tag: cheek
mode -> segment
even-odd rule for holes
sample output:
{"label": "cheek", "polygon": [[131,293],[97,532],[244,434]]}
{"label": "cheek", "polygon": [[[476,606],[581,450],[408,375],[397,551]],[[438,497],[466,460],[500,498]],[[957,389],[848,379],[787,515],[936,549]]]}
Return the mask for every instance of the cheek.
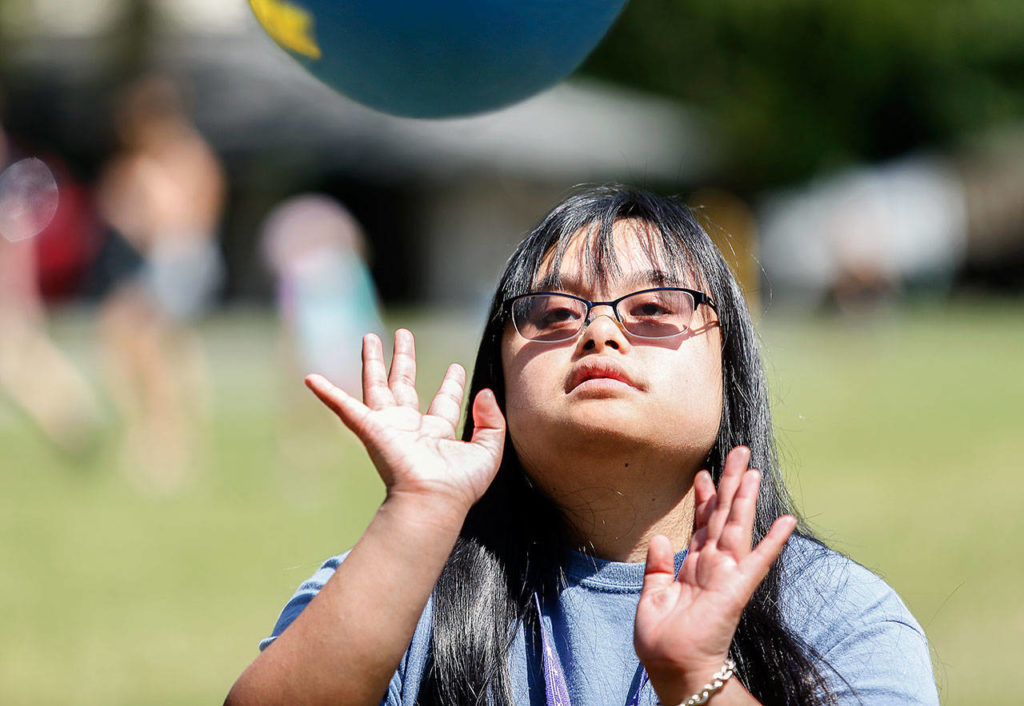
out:
{"label": "cheek", "polygon": [[537,381],[524,367],[521,357],[517,355],[517,350],[506,338],[502,351],[502,361],[505,391],[505,413],[509,431],[514,439],[521,436],[525,427],[529,427],[530,422],[535,417],[531,412],[531,400],[536,399],[530,386]]}
{"label": "cheek", "polygon": [[688,426],[703,420],[717,420],[720,415],[721,405],[721,382],[714,375],[692,374],[681,374],[663,382],[662,393],[655,395],[658,401],[659,413],[664,415],[665,419],[675,419],[681,422],[685,422]]}
{"label": "cheek", "polygon": [[[658,394],[659,408],[653,412],[653,417],[665,420],[665,427],[672,430],[686,446],[711,446],[717,434],[721,419],[722,399],[722,381],[720,356],[712,340],[705,349],[682,365],[675,368],[673,373],[662,379],[664,394]],[[679,434],[682,429],[686,433]]]}
{"label": "cheek", "polygon": [[544,365],[523,364],[511,356],[505,358],[505,410],[509,431],[514,440],[532,432],[544,416],[544,406],[541,401],[545,399],[542,391],[551,384],[544,376],[546,370]]}
{"label": "cheek", "polygon": [[695,384],[695,388],[699,389],[701,395],[704,399],[705,406],[716,419],[721,415],[723,384],[722,380],[721,361],[717,350],[709,350],[706,364],[700,367]]}
{"label": "cheek", "polygon": [[712,339],[712,346],[709,346],[707,363],[703,368],[699,388],[704,412],[703,421],[703,442],[709,449],[717,435],[721,421],[723,397],[723,383],[720,352],[716,344],[719,337],[715,336]]}
{"label": "cheek", "polygon": [[506,341],[502,357],[505,387],[505,414],[509,434],[521,462],[529,470],[535,463],[542,464],[538,459],[549,458],[553,451],[562,448],[567,436],[586,427],[571,406],[567,407],[563,392],[567,363],[572,353],[555,347],[517,346]]}

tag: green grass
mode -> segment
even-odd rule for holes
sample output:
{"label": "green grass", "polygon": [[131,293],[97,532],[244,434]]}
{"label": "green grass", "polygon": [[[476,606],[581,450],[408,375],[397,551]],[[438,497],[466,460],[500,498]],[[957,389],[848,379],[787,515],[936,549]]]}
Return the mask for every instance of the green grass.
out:
{"label": "green grass", "polygon": [[[295,586],[314,571],[321,560],[352,545],[382,495],[379,481],[357,447],[283,368],[270,318],[256,314],[223,315],[202,327],[214,382],[212,418],[205,432],[205,459],[186,491],[165,499],[138,493],[116,469],[116,426],[111,424],[93,458],[74,464],[45,445],[37,433],[0,398],[0,604],[4,609],[4,639],[0,641],[0,704],[189,704],[219,702],[249,660]],[[929,633],[944,704],[1015,703],[1023,686],[1018,666],[1024,656],[1024,603],[1016,597],[1024,578],[1024,527],[1017,508],[1024,493],[1024,303],[995,303],[907,310],[872,320],[768,320],[764,326],[778,429],[791,486],[811,524],[833,545],[883,575],[900,593]],[[471,363],[478,322],[434,319],[412,313],[392,317],[420,334],[422,390],[436,384],[448,360]],[[57,322],[56,338],[96,380],[96,354],[88,320],[73,316]]]}
{"label": "green grass", "polygon": [[836,547],[884,576],[901,594],[929,635],[940,693],[947,704],[1017,703],[1024,686],[1018,666],[1024,656],[1024,607],[1018,588],[1024,580],[1024,525],[1019,508],[1024,489],[1024,311],[1019,303],[938,307],[895,314],[881,320],[816,322],[769,327],[767,338],[774,368],[778,432],[789,455],[790,483],[811,523]]}

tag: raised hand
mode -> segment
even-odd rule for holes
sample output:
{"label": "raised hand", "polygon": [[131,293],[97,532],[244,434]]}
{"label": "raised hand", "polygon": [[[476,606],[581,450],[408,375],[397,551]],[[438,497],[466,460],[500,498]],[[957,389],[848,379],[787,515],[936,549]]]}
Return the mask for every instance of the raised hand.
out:
{"label": "raised hand", "polygon": [[449,367],[426,414],[421,413],[415,385],[416,369],[414,339],[409,331],[400,328],[395,334],[394,354],[390,374],[386,373],[381,341],[376,335],[368,335],[363,339],[362,403],[317,374],[306,377],[306,384],[363,442],[390,495],[415,494],[456,503],[465,511],[482,495],[495,475],[501,458],[505,434],[505,421],[491,390],[482,390],[473,402],[474,434],[468,443],[456,437],[466,377],[464,369],[455,363]]}
{"label": "raised hand", "polygon": [[701,471],[695,478],[695,529],[686,558],[676,578],[671,543],[661,534],[650,541],[641,598],[637,610],[634,638],[635,648],[663,704],[679,703],[699,689],[724,663],[741,613],[794,529],[797,520],[788,514],[777,519],[761,543],[751,549],[755,507],[761,480],[759,471],[747,468],[751,451],[739,446],[729,453],[717,490],[708,471]]}

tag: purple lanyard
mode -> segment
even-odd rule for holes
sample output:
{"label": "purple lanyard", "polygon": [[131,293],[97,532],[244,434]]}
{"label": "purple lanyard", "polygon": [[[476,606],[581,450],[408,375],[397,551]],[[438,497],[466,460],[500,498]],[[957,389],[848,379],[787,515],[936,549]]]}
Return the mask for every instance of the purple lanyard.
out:
{"label": "purple lanyard", "polygon": [[[547,706],[571,706],[566,680],[549,633],[544,623],[538,595],[534,592],[534,599],[541,631],[542,645],[542,660],[544,674]],[[638,687],[627,702],[626,706],[638,706],[640,695],[648,681],[647,671],[641,667],[641,673]]]}

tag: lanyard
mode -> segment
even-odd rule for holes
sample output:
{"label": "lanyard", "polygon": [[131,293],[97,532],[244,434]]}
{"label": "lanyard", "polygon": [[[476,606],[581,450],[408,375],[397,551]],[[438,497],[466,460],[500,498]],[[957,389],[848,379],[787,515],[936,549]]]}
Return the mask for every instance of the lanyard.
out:
{"label": "lanyard", "polygon": [[[542,658],[547,706],[572,706],[568,691],[566,680],[559,660],[549,633],[544,623],[538,595],[534,592],[534,600],[540,625],[542,642]],[[635,691],[628,700],[626,706],[638,706],[640,695],[648,681],[647,671],[641,667],[641,673],[639,683]]]}

